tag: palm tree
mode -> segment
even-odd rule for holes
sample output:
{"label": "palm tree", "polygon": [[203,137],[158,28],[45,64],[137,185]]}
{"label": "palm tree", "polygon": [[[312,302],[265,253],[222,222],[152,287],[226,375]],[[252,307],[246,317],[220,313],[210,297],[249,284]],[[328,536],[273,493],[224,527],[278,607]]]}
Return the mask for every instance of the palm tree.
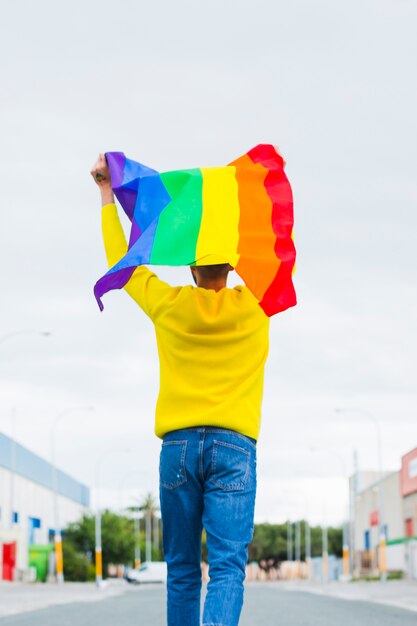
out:
{"label": "palm tree", "polygon": [[153,524],[153,531],[154,539],[153,543],[155,552],[159,550],[159,519],[156,514],[159,509],[158,503],[154,495],[150,492],[147,493],[142,502],[138,507],[138,510],[144,513],[146,534],[146,561],[152,561],[152,539],[151,541],[152,526]]}
{"label": "palm tree", "polygon": [[156,511],[160,509],[157,501],[154,495],[149,491],[145,496],[141,503],[138,507],[138,510],[143,512],[147,515],[149,512],[152,520],[155,515]]}

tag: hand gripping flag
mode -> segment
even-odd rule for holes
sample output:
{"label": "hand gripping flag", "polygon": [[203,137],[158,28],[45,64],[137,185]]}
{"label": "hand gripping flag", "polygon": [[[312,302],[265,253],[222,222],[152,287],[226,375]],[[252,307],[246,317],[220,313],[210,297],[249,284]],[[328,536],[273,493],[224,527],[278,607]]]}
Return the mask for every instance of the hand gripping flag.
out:
{"label": "hand gripping flag", "polygon": [[94,293],[102,311],[101,296],[112,289],[122,288],[128,281],[137,267],[144,264],[173,266],[229,263],[237,272],[269,317],[297,304],[292,279],[295,261],[295,249],[292,236],[293,224],[293,204],[291,186],[284,172],[284,160],[272,145],[258,145],[225,167],[200,168],[160,173],[148,167],[129,159],[122,152],[107,152],[106,157],[110,171],[113,191],[132,224],[127,254],[95,284]]}

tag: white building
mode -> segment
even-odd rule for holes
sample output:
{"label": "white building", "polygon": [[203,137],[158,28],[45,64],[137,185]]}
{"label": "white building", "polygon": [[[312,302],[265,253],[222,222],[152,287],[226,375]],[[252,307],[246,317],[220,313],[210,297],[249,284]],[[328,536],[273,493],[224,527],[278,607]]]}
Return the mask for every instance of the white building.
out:
{"label": "white building", "polygon": [[417,578],[417,448],[403,456],[401,470],[384,474],[382,482],[377,472],[360,472],[351,479],[350,486],[351,500],[354,565],[355,575],[377,573],[379,552],[379,529],[382,521],[387,541],[386,557],[388,570],[401,571],[410,578]]}
{"label": "white building", "polygon": [[[0,578],[11,580],[20,573],[27,571],[29,563],[29,546],[34,545],[46,545],[52,542],[55,533],[53,494],[52,486],[53,482],[52,467],[50,463],[8,437],[0,433]],[[78,520],[89,506],[90,493],[89,488],[58,469],[57,471],[58,503],[59,525],[64,529],[69,523]]]}

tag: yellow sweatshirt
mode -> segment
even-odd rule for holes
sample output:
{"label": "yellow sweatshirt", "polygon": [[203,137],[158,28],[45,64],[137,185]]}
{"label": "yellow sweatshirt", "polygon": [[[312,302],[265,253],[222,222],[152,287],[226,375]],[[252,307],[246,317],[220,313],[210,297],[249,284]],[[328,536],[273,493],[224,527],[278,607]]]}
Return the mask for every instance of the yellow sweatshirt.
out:
{"label": "yellow sweatshirt", "polygon": [[[168,431],[197,426],[211,426],[231,429],[257,440],[260,426],[264,368],[268,352],[268,339],[269,319],[246,287],[224,288],[219,291],[191,286],[171,287],[144,266],[140,266],[135,271],[125,288],[154,323],[160,362],[160,389],[156,409],[155,434],[162,438]],[[115,204],[108,204],[102,208],[102,223],[104,243],[109,266],[113,266],[127,252],[127,245]]]}

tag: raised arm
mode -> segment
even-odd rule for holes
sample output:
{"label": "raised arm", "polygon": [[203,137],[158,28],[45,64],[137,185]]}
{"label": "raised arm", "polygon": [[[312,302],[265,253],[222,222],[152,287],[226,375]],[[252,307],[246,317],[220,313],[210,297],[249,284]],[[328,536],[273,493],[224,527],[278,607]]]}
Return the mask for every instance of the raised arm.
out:
{"label": "raised arm", "polygon": [[[126,254],[128,247],[124,232],[118,215],[111,183],[110,172],[104,155],[100,154],[98,160],[91,170],[91,174],[100,190],[102,207],[102,227],[104,246],[109,267],[113,266]],[[171,287],[162,281],[145,266],[139,266],[125,286],[127,293],[135,300],[148,316],[154,319],[164,303],[166,304],[170,297],[174,297],[179,289]]]}

